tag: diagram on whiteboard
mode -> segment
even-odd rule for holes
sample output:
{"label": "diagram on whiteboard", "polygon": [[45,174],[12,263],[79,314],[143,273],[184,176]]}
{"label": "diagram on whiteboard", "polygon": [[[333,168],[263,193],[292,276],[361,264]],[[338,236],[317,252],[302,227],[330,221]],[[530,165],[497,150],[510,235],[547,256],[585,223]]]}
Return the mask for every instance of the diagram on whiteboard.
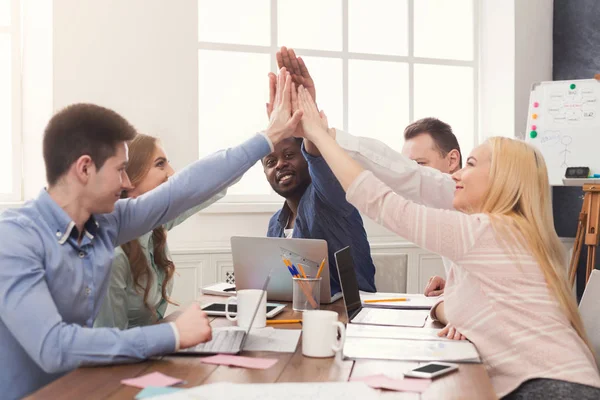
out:
{"label": "diagram on whiteboard", "polygon": [[560,153],[564,154],[563,160],[563,164],[561,166],[565,168],[569,166],[568,161],[568,154],[571,153],[569,149],[569,145],[572,141],[571,137],[567,135],[566,135],[561,138],[561,142],[564,146],[564,150]]}
{"label": "diagram on whiteboard", "polygon": [[600,173],[600,158],[595,154],[600,146],[600,119],[598,115],[598,99],[600,95],[600,82],[594,79],[584,80],[544,82],[535,85],[531,90],[526,135],[526,140],[540,149],[548,167],[550,183],[554,185],[561,185],[566,168],[572,166],[588,166],[592,173]]}

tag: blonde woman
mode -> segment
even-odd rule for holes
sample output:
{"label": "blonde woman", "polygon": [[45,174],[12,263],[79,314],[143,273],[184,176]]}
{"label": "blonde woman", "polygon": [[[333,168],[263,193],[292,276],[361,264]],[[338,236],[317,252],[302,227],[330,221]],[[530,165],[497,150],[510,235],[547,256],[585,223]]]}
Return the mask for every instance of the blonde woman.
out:
{"label": "blonde woman", "polygon": [[[182,214],[174,220],[116,248],[111,270],[111,276],[107,295],[94,324],[97,327],[115,327],[125,329],[152,324],[163,319],[168,303],[177,304],[170,299],[173,286],[173,276],[176,268],[171,259],[166,239],[168,231],[202,209],[207,207],[224,196],[227,191],[223,191],[202,204]],[[135,198],[165,183],[175,173],[167,158],[166,152],[157,138],[140,133],[129,143],[129,161],[126,171],[134,188],[123,193],[122,198]]]}
{"label": "blonde woman", "polygon": [[304,112],[302,122],[305,136],[316,145],[346,191],[349,202],[366,215],[405,238],[452,261],[445,290],[445,303],[435,310],[436,317],[443,323],[449,323],[476,345],[489,374],[498,397],[525,398],[541,394],[539,398],[584,399],[600,399],[600,377],[575,301],[566,283],[564,249],[554,230],[549,196],[550,192],[546,166],[540,153],[526,143],[506,138],[492,138],[472,151],[465,167],[452,176],[457,185],[453,205],[457,211],[435,209],[413,203],[397,194],[348,156],[328,133],[326,119],[321,117],[308,92],[301,85],[295,105]]}

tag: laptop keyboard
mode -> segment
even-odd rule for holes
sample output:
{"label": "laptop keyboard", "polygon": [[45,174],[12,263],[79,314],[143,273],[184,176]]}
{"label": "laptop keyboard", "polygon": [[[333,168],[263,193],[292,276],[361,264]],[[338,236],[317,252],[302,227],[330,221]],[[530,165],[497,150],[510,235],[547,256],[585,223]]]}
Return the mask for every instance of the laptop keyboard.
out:
{"label": "laptop keyboard", "polygon": [[235,352],[240,350],[242,340],[246,332],[239,330],[222,330],[214,333],[211,341],[199,344],[194,347],[190,348],[184,351],[195,352],[217,353],[224,352]]}

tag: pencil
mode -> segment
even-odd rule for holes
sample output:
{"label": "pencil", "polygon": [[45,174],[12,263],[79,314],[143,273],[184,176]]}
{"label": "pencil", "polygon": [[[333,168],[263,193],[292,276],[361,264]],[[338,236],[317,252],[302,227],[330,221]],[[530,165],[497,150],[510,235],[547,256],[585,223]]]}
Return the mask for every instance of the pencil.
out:
{"label": "pencil", "polygon": [[319,278],[322,272],[322,270],[324,266],[325,262],[325,258],[324,258],[321,263],[317,273],[316,276],[316,278]]}
{"label": "pencil", "polygon": [[267,325],[288,324],[295,324],[300,323],[303,321],[300,319],[293,319],[291,320],[268,320],[266,321]]}
{"label": "pencil", "polygon": [[299,263],[297,264],[300,271],[300,274],[301,272],[303,278],[307,278],[307,277],[301,265]]}
{"label": "pencil", "polygon": [[406,298],[392,298],[388,299],[374,299],[364,300],[364,303],[370,303],[389,302],[395,302],[408,301],[408,299]]}

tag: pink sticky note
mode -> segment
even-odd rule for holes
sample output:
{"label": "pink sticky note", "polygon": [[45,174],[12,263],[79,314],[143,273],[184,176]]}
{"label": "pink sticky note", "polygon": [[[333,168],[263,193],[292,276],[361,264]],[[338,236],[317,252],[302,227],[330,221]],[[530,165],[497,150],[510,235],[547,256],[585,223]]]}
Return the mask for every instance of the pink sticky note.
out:
{"label": "pink sticky note", "polygon": [[225,365],[241,367],[245,368],[258,369],[267,369],[273,366],[278,361],[277,359],[259,358],[249,357],[230,355],[217,355],[209,357],[201,359],[201,362],[210,364]]}
{"label": "pink sticky note", "polygon": [[431,380],[427,379],[417,379],[413,378],[395,379],[385,376],[387,375],[379,374],[381,375],[376,375],[364,377],[351,378],[351,381],[361,381],[365,383],[369,386],[376,389],[383,389],[397,391],[415,392],[420,393],[425,391],[431,383]]}
{"label": "pink sticky note", "polygon": [[140,388],[144,388],[148,386],[161,387],[170,386],[179,383],[183,382],[183,380],[176,378],[168,376],[159,372],[154,372],[135,378],[121,380],[122,384],[136,387]]}

